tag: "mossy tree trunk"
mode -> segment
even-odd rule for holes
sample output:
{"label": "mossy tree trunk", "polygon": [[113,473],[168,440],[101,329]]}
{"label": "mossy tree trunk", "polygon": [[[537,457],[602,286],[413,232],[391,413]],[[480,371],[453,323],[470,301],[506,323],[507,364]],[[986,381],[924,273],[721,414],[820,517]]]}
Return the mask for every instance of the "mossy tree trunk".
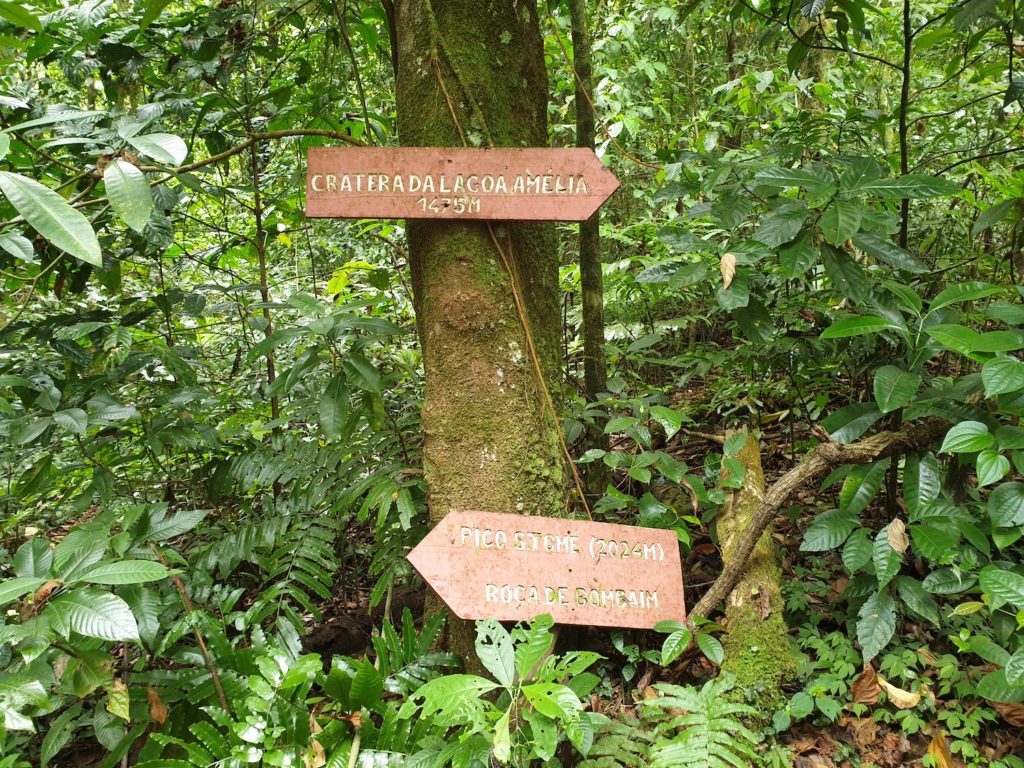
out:
{"label": "mossy tree trunk", "polygon": [[[722,670],[736,676],[738,695],[755,701],[757,709],[767,717],[784,702],[780,684],[796,672],[796,663],[788,637],[788,630],[782,614],[783,604],[780,589],[780,571],[770,526],[762,535],[748,561],[744,574],[729,595],[726,605],[726,633],[723,639],[725,654]],[[746,439],[735,458],[745,467],[743,487],[731,492],[716,517],[716,528],[724,562],[728,564],[733,557],[740,537],[765,497],[765,487],[758,440],[745,429]]]}
{"label": "mossy tree trunk", "polygon": [[[426,377],[422,415],[424,467],[432,525],[455,509],[552,515],[564,513],[566,496],[557,428],[539,381],[513,293],[518,290],[541,367],[548,378],[557,370],[560,324],[556,241],[553,226],[459,221],[409,221],[408,229],[415,308]],[[398,44],[397,101],[399,138],[404,146],[542,146],[546,144],[547,80],[536,6],[523,0],[403,0],[395,5]],[[469,624],[454,621],[449,624],[448,648],[471,659],[473,638]]]}

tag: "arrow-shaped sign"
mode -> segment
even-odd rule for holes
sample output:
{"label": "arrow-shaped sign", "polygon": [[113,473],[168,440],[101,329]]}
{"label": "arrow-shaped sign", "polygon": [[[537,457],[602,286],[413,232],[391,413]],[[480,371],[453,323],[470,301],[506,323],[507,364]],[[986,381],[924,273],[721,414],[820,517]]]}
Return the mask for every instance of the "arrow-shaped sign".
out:
{"label": "arrow-shaped sign", "polygon": [[607,198],[619,187],[619,182],[590,149],[580,148],[367,148],[311,148],[308,153],[306,216],[313,217],[482,220],[584,221],[590,218]]}
{"label": "arrow-shaped sign", "polygon": [[528,620],[548,612],[557,623],[617,627],[651,628],[660,620],[684,618],[685,608],[677,537],[673,531],[555,518],[456,510],[445,517],[408,556],[408,560],[455,614],[464,619]]}

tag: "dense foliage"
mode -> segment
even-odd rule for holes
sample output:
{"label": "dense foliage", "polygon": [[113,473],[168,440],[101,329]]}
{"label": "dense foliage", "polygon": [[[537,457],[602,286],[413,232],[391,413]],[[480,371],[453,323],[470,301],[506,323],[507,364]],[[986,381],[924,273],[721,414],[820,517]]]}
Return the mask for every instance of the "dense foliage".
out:
{"label": "dense foliage", "polygon": [[[595,518],[677,530],[687,563],[687,603],[694,603],[720,567],[712,525],[723,501],[744,484],[736,440],[707,441],[741,424],[757,429],[770,474],[786,471],[820,442],[844,443],[943,420],[942,439],[920,451],[842,467],[790,499],[775,536],[783,551],[785,613],[799,666],[778,707],[715,672],[724,659],[716,621],[667,622],[661,635],[617,632],[559,638],[545,618],[515,629],[478,624],[479,675],[458,672],[459,660],[433,648],[444,621],[399,610],[415,582],[403,555],[425,535],[427,495],[419,457],[422,374],[402,222],[304,219],[305,149],[322,144],[396,144],[389,1],[1,0],[0,13],[0,591],[0,766],[406,765],[793,765],[793,760],[1022,768],[1024,709],[1024,361],[1023,225],[1024,22],[1013,0],[686,3],[590,1],[599,153],[624,183],[602,218],[608,388],[595,403],[581,396],[581,287],[572,226],[561,229],[563,302],[563,430],[581,469],[605,464],[613,480],[592,507]],[[550,83],[550,144],[573,144],[574,85],[568,3],[539,3]],[[313,647],[315,629],[373,610],[373,629],[343,653]],[[584,448],[587,427],[612,435],[610,450]],[[809,746],[804,725],[838,736]]]}

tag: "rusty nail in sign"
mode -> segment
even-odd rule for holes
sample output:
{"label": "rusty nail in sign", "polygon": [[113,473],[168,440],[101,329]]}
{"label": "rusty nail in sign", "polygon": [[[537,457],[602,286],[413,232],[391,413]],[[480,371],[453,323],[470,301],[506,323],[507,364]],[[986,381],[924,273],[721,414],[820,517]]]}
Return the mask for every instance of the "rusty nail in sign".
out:
{"label": "rusty nail in sign", "polygon": [[659,621],[686,617],[677,537],[673,531],[566,519],[471,511],[452,511],[408,554],[408,560],[455,614],[464,619],[529,620],[541,614],[550,613],[556,623],[616,627],[653,628]]}
{"label": "rusty nail in sign", "polygon": [[307,217],[482,220],[583,221],[589,219],[620,184],[589,148],[376,148],[338,147],[310,149],[308,153],[306,213]]}

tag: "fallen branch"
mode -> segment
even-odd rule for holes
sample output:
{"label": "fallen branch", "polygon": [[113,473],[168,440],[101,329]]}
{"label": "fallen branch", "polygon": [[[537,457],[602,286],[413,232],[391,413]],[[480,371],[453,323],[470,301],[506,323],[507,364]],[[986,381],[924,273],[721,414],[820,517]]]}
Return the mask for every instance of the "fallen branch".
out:
{"label": "fallen branch", "polygon": [[758,541],[782,506],[794,492],[816,478],[843,464],[868,464],[880,459],[923,449],[933,443],[947,431],[949,424],[940,418],[908,424],[899,431],[883,432],[863,440],[846,445],[829,442],[821,443],[795,467],[773,484],[742,534],[730,559],[710,588],[689,613],[689,619],[708,616],[730,593],[742,577],[749,559]]}

